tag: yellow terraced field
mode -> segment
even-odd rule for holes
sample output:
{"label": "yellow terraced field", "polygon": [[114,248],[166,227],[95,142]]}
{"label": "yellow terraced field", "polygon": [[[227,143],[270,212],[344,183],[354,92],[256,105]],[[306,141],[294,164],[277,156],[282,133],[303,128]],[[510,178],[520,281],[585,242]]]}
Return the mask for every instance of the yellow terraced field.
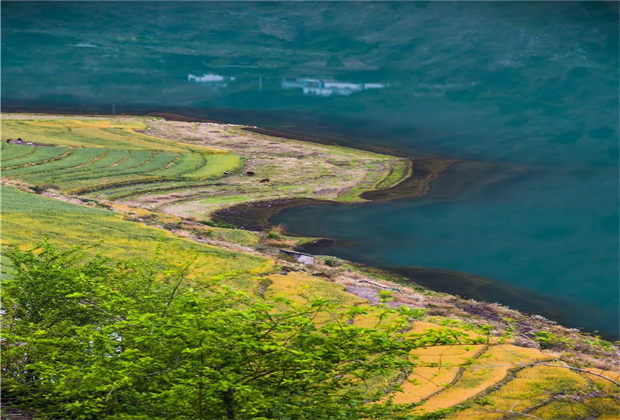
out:
{"label": "yellow terraced field", "polygon": [[[403,385],[403,393],[396,396],[396,402],[401,403],[416,403],[428,397],[441,390],[454,381],[461,369],[460,365],[470,358],[476,357],[488,347],[485,345],[452,345],[450,346],[444,346],[430,347],[418,349],[413,352],[418,357],[422,367],[416,368]],[[423,332],[438,326],[426,322],[428,328],[424,329],[418,329],[418,332]],[[425,365],[437,365],[435,366],[423,366]]]}
{"label": "yellow terraced field", "polygon": [[[499,389],[491,392],[489,397],[496,401],[493,410],[486,407],[458,411],[447,418],[454,419],[502,419],[509,410],[521,411],[531,409],[540,411],[540,418],[547,420],[555,419],[560,420],[568,408],[564,405],[544,405],[553,392],[569,392],[592,382],[582,375],[564,368],[533,366],[536,362],[551,363],[560,355],[534,348],[527,348],[491,340],[490,344],[486,344],[486,338],[468,330],[447,327],[429,321],[414,321],[411,330],[411,334],[421,334],[433,330],[449,330],[468,334],[470,339],[482,344],[444,345],[429,346],[415,350],[413,354],[418,357],[418,366],[401,385],[401,391],[394,394],[394,403],[422,403],[413,411],[418,414],[428,414],[469,402],[500,385]],[[286,275],[272,275],[268,277],[270,283],[265,292],[267,298],[282,296],[301,304],[318,297],[350,305],[359,305],[366,302],[349,294],[340,286],[304,273],[290,273]],[[598,400],[593,399],[579,406],[576,412],[581,413],[589,407],[597,407],[598,412],[606,413],[612,408],[609,404],[611,400],[603,398]],[[356,317],[355,323],[370,328],[378,322],[371,308],[368,314]],[[606,375],[618,376],[618,373],[606,371]],[[513,377],[511,371],[522,369]],[[581,418],[573,416],[565,419]],[[438,318],[433,320],[439,322],[443,321]]]}
{"label": "yellow terraced field", "polygon": [[[582,389],[586,389],[588,382],[584,377],[566,368],[543,366],[533,366],[519,371],[513,379],[495,391],[489,394],[488,398],[492,401],[492,406],[487,406],[469,409],[456,414],[448,418],[455,419],[490,420],[504,418],[508,412],[525,412],[529,410],[535,410],[540,406],[555,400],[556,396],[577,392]],[[546,413],[543,419],[563,419],[552,413]],[[572,402],[575,409],[581,405]]]}
{"label": "yellow terraced field", "polygon": [[490,388],[505,378],[510,370],[521,365],[526,365],[538,360],[549,359],[555,355],[545,354],[537,349],[523,348],[507,344],[489,346],[487,350],[474,360],[471,365],[465,367],[458,381],[451,387],[431,398],[420,406],[421,410],[432,412],[438,409],[450,407],[463,402]]}

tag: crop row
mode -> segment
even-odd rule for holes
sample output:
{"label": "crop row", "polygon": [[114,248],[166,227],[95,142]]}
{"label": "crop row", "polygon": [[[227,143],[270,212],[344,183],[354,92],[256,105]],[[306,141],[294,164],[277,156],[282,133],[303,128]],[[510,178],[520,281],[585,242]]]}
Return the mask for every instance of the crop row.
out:
{"label": "crop row", "polygon": [[36,149],[35,146],[29,145],[24,146],[20,147],[12,147],[5,143],[2,143],[2,162],[8,162],[27,155],[34,153]]}
{"label": "crop row", "polygon": [[31,153],[26,154],[7,161],[6,162],[3,157],[0,167],[4,170],[11,169],[27,165],[36,164],[41,164],[54,159],[60,158],[70,152],[70,149],[65,147],[40,147],[28,146],[14,145],[8,144],[5,150],[9,151],[13,148],[28,147],[34,147],[35,150]]}
{"label": "crop row", "polygon": [[[97,148],[39,147],[11,144],[5,144],[2,149],[3,155],[2,162],[3,174],[7,177],[19,179],[32,184],[52,184],[62,190],[76,193],[83,192],[97,191],[108,188],[160,181],[172,183],[184,182],[194,184],[206,179],[222,176],[224,172],[234,170],[241,164],[240,157],[233,155],[214,155],[194,152],[176,153],[154,150],[129,150]],[[24,150],[30,152],[19,154]]]}

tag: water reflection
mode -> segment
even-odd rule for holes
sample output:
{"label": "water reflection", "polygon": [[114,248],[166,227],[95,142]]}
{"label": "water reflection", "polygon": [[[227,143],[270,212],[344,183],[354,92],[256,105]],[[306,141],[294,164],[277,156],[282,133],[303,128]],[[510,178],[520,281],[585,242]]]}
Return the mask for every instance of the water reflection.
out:
{"label": "water reflection", "polygon": [[[373,89],[382,89],[390,85],[382,83],[357,83],[345,82],[331,79],[303,78],[284,78],[280,84],[280,88],[286,90],[301,90],[304,95],[310,95],[328,97],[334,95],[347,96],[355,93]],[[239,78],[231,76],[225,76],[212,73],[206,73],[202,75],[187,74],[187,81],[193,83],[198,83],[212,87],[223,88],[227,88],[229,83],[237,80],[241,81],[245,78]],[[270,85],[274,84],[273,80],[261,76],[257,78],[258,82],[258,90],[263,91],[263,81]]]}
{"label": "water reflection", "polygon": [[302,89],[303,94],[323,96],[340,95],[348,96],[353,93],[371,89],[379,89],[387,87],[387,84],[377,83],[357,83],[342,82],[335,80],[325,80],[305,78],[284,78],[281,85],[282,89]]}
{"label": "water reflection", "polygon": [[210,73],[209,74],[205,74],[201,76],[198,76],[191,74],[188,75],[188,81],[190,82],[203,83],[208,84],[212,86],[223,87],[223,88],[228,86],[228,82],[235,81],[235,77],[228,77]]}

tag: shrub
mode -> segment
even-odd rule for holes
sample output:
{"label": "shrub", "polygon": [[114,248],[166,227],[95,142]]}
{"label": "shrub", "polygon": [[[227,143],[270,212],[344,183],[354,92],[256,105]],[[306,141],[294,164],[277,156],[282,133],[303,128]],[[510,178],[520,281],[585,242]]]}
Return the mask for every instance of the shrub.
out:
{"label": "shrub", "polygon": [[322,260],[326,263],[325,264],[331,267],[338,267],[342,265],[343,263],[343,261],[335,257],[334,257],[328,256],[330,257],[326,257]]}
{"label": "shrub", "polygon": [[56,186],[48,183],[44,184],[39,184],[29,187],[30,190],[37,194],[40,194],[44,192],[49,189],[56,188],[58,188]]}
{"label": "shrub", "polygon": [[213,227],[226,228],[230,229],[234,229],[238,228],[235,225],[227,223],[219,222],[208,220],[202,220],[197,223],[200,223],[206,226]]}
{"label": "shrub", "polygon": [[391,385],[373,382],[371,387],[361,385],[374,377],[410,371],[413,364],[411,351],[419,345],[436,341],[432,336],[425,341],[400,333],[408,324],[407,315],[385,307],[376,310],[385,312],[384,322],[370,329],[349,324],[351,317],[364,311],[358,307],[349,308],[318,298],[306,305],[296,305],[284,297],[276,298],[277,305],[226,288],[218,278],[187,281],[191,265],[167,266],[156,260],[115,261],[99,258],[87,258],[80,250],[59,251],[47,243],[26,252],[14,248],[5,253],[12,264],[13,278],[4,281],[2,291],[3,303],[2,380],[4,398],[40,411],[42,418],[100,419],[105,418],[192,419],[268,419],[303,418],[321,420],[386,419],[404,419],[412,406],[392,404],[385,396]]}
{"label": "shrub", "polygon": [[175,230],[183,228],[181,227],[183,226],[181,222],[166,222],[164,223],[163,223],[162,227],[167,230]]}
{"label": "shrub", "polygon": [[277,225],[271,226],[269,230],[267,232],[266,237],[269,239],[278,239],[282,238],[283,234],[284,233],[286,229],[284,225],[283,224],[279,224]]}
{"label": "shrub", "polygon": [[534,333],[533,339],[539,344],[542,349],[547,349],[562,345],[567,345],[572,343],[571,339],[566,337],[562,337],[556,334],[546,331],[539,331]]}

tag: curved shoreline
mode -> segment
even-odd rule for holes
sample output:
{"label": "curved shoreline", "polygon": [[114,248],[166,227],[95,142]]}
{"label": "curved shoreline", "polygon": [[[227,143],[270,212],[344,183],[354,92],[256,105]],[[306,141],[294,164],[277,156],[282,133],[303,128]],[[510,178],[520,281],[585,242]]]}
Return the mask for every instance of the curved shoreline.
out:
{"label": "curved shoreline", "polygon": [[[237,204],[215,212],[210,215],[215,222],[231,224],[244,229],[259,231],[265,230],[271,226],[270,219],[284,209],[308,205],[350,205],[363,204],[364,202],[389,201],[396,199],[417,197],[426,194],[430,188],[429,183],[435,179],[456,160],[424,158],[419,160],[413,158],[414,168],[409,175],[388,188],[366,191],[358,196],[365,201],[357,202],[343,202],[332,200],[324,200],[309,198],[301,198],[279,199]],[[420,169],[418,171],[418,162],[421,162]],[[295,235],[292,231],[286,233]]]}
{"label": "curved shoreline", "polygon": [[[309,205],[349,205],[375,201],[389,201],[402,198],[420,197],[424,195],[439,196],[449,196],[468,186],[468,182],[475,180],[484,180],[498,164],[487,162],[466,161],[453,159],[420,157],[416,158],[409,157],[414,164],[414,169],[406,178],[402,178],[390,187],[376,190],[367,190],[358,196],[364,201],[350,201],[346,202],[323,200],[308,198],[291,198],[261,201],[239,204],[217,211],[212,215],[215,221],[233,224],[247,230],[264,230],[270,226],[269,219],[286,208]],[[420,283],[426,288],[458,296],[462,294],[469,298],[486,301],[502,301],[479,295],[474,296],[456,290],[465,286],[465,278],[479,278],[474,275],[430,268],[402,266],[403,267],[382,267],[387,271],[410,281],[413,286]],[[335,247],[341,247],[350,245],[332,238],[320,238],[300,246],[301,250],[312,250],[316,253]],[[445,284],[456,281],[455,288],[446,289],[435,287],[437,283],[425,284],[418,279],[420,273],[427,274],[432,271],[438,282]],[[207,120],[168,114],[156,114],[152,113],[148,116],[170,119],[176,118],[180,121],[212,122]],[[507,171],[507,177],[500,177],[487,182],[483,187],[511,180],[516,175]],[[522,307],[522,312],[539,313],[548,313],[541,305],[533,305],[538,307],[533,309]],[[488,279],[484,279],[486,283],[493,283],[496,290],[506,290],[502,283]],[[309,137],[291,135],[286,138],[309,142]],[[282,135],[277,132],[269,130],[268,135]],[[536,299],[528,303],[540,303],[542,299]],[[556,320],[561,321],[562,316],[551,316]],[[430,182],[438,182],[430,189]],[[312,143],[326,144],[317,140]],[[103,116],[84,115],[96,118]],[[243,129],[253,127],[237,126]],[[290,236],[299,236],[290,232]]]}

